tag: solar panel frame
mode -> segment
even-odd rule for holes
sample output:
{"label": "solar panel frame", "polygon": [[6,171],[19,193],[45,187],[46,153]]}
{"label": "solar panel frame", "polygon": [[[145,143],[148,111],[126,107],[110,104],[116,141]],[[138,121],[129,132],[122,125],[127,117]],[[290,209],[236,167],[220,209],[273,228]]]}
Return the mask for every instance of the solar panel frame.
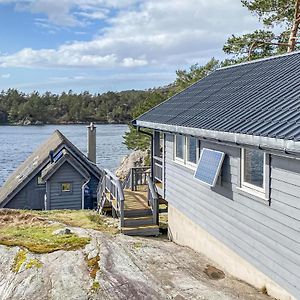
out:
{"label": "solar panel frame", "polygon": [[[194,178],[198,180],[202,183],[211,187],[213,187],[215,186],[217,181],[220,174],[221,169],[224,161],[225,155],[225,153],[223,152],[207,148],[203,148],[201,152],[199,162],[194,174]],[[217,153],[221,155],[217,166],[215,171],[214,178],[212,183],[209,183],[197,177],[198,171],[203,158],[203,153],[206,151]]]}

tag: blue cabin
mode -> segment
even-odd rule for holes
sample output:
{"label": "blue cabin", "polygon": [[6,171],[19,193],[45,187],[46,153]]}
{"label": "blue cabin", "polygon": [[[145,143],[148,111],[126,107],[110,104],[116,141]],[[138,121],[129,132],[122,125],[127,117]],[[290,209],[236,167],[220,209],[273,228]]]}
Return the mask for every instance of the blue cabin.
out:
{"label": "blue cabin", "polygon": [[66,138],[60,131],[56,130],[50,138],[45,142],[15,171],[11,175],[0,189],[0,208],[30,209],[37,210],[68,209],[92,209],[96,207],[97,203],[97,188],[102,175],[101,171],[97,166],[95,162],[96,158],[96,129],[93,125],[88,127],[88,157],[84,155],[81,151]]}

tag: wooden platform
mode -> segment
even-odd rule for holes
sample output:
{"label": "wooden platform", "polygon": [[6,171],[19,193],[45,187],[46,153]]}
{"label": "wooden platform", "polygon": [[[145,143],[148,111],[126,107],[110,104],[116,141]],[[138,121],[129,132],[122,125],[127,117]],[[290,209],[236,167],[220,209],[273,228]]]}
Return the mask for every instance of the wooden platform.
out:
{"label": "wooden platform", "polygon": [[132,191],[126,188],[124,191],[125,203],[124,201],[125,208],[124,212],[125,218],[125,222],[124,227],[121,228],[122,233],[129,235],[141,235],[145,236],[147,235],[151,236],[159,234],[159,227],[153,223],[152,211],[148,204],[147,195],[147,191],[144,186],[140,186],[138,191]]}

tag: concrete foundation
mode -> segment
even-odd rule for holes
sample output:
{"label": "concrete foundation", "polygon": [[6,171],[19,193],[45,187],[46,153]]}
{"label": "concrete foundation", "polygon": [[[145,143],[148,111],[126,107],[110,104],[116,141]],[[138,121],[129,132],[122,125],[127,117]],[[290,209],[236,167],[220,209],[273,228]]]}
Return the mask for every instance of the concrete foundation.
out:
{"label": "concrete foundation", "polygon": [[254,286],[259,289],[266,289],[267,293],[271,296],[281,300],[296,300],[296,299],[272,280],[234,252],[199,226],[193,222],[187,217],[173,206],[169,205],[168,211],[169,233],[169,238],[176,243],[181,245],[190,247],[194,250],[202,253],[215,262],[218,266],[220,268],[232,275]]}

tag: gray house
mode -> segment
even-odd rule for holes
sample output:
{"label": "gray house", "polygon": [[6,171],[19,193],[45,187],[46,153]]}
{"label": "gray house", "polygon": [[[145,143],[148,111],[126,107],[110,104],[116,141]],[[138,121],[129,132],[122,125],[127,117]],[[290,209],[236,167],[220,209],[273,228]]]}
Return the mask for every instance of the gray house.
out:
{"label": "gray house", "polygon": [[152,170],[158,193],[169,203],[169,236],[175,242],[192,248],[205,254],[228,272],[267,292],[278,299],[300,299],[300,52],[274,57],[219,69],[146,113],[133,122],[137,128],[148,128],[153,129]]}
{"label": "gray house", "polygon": [[96,157],[96,128],[92,125],[88,127],[88,158],[57,129],[50,138],[45,142],[24,162],[20,166],[8,179],[0,189],[0,208],[35,209],[35,210],[52,209],[92,209],[96,206],[97,188],[102,173],[95,163]]}

